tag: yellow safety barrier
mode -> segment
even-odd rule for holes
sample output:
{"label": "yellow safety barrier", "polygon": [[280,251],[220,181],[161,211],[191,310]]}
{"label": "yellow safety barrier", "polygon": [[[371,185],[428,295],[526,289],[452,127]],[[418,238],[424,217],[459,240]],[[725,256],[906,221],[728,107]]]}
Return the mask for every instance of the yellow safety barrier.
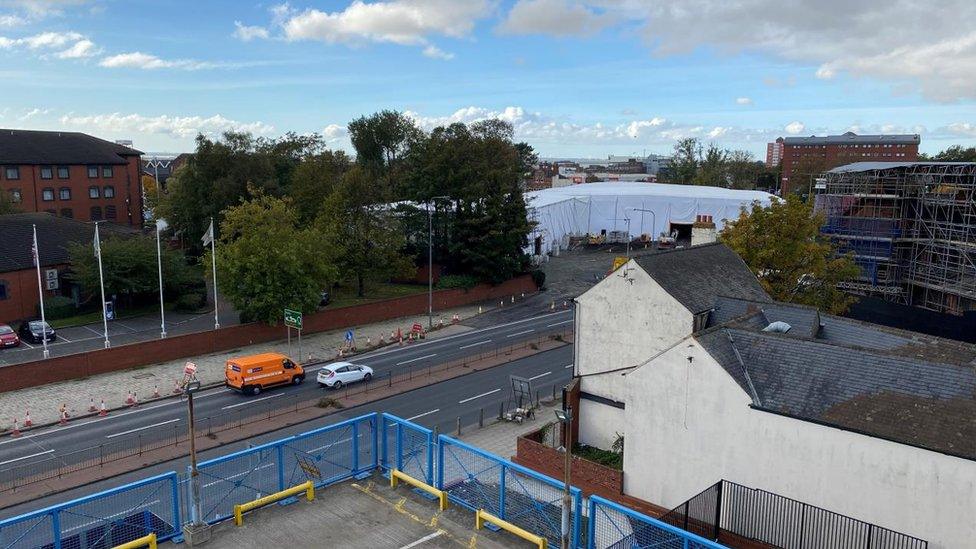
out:
{"label": "yellow safety barrier", "polygon": [[540,549],[547,549],[547,538],[533,534],[513,524],[503,520],[483,510],[476,511],[476,529],[481,530],[485,522],[489,522],[494,525],[534,544]]}
{"label": "yellow safety barrier", "polygon": [[243,513],[281,500],[304,492],[308,501],[314,501],[314,485],[311,480],[293,487],[246,503],[235,505],[234,510],[234,517],[236,526],[241,526],[243,522]]}
{"label": "yellow safety barrier", "polygon": [[155,533],[151,533],[151,534],[117,546],[113,547],[113,549],[137,549],[148,545],[148,549],[157,549],[157,538]]}
{"label": "yellow safety barrier", "polygon": [[440,511],[446,510],[448,506],[448,500],[447,493],[410,476],[396,469],[392,469],[390,475],[391,487],[396,489],[398,481],[402,481],[415,487],[431,494],[438,498]]}

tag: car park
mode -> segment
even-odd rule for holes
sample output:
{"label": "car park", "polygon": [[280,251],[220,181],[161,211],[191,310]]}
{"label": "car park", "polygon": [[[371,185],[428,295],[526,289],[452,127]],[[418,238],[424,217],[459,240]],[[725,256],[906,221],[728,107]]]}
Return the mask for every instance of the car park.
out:
{"label": "car park", "polygon": [[40,320],[30,320],[22,323],[19,330],[19,334],[20,338],[31,343],[41,343],[43,338],[52,343],[56,338],[56,331],[47,323]]}
{"label": "car park", "polygon": [[5,324],[0,324],[0,348],[5,347],[17,347],[20,343],[20,339],[16,332],[9,326]]}
{"label": "car park", "polygon": [[317,373],[317,381],[321,387],[326,388],[338,389],[345,385],[357,382],[367,382],[373,377],[373,369],[367,366],[355,364],[348,362],[335,362],[324,367]]}

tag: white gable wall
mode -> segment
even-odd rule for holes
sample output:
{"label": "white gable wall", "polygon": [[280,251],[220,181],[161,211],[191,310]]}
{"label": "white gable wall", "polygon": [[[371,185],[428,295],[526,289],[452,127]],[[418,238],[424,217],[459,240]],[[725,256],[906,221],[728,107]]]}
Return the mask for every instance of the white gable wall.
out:
{"label": "white gable wall", "polygon": [[976,462],[753,409],[750,398],[727,373],[698,343],[690,339],[626,376],[628,389],[624,462],[625,493],[672,509],[721,478],[778,494],[930,541],[930,549],[970,548],[976,545]]}

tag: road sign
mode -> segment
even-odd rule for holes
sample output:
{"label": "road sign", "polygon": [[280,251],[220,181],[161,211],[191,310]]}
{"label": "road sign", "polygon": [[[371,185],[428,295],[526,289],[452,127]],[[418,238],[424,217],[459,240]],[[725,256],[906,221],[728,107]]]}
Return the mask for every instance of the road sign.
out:
{"label": "road sign", "polygon": [[348,342],[352,342],[354,338],[354,334],[352,330],[348,330],[345,335],[345,340]]}
{"label": "road sign", "polygon": [[286,326],[302,330],[302,312],[288,309],[284,309],[284,322]]}
{"label": "road sign", "polygon": [[422,324],[418,323],[414,323],[412,327],[412,331],[418,333],[423,331],[423,327]]}

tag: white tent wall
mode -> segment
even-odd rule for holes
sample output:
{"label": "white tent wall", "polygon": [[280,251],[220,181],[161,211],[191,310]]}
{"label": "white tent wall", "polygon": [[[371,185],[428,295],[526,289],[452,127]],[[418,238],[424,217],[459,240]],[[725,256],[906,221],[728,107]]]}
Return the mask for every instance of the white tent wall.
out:
{"label": "white tent wall", "polygon": [[529,253],[534,253],[534,238],[542,236],[542,253],[552,252],[556,246],[565,247],[564,237],[570,235],[599,234],[603,231],[627,231],[629,217],[631,238],[648,233],[652,238],[669,229],[672,222],[692,223],[698,215],[711,215],[719,231],[724,225],[724,220],[737,218],[742,208],[747,208],[756,201],[765,206],[773,199],[772,195],[759,191],[745,191],[703,186],[636,183],[603,182],[583,184],[526,193],[529,219],[537,223],[530,237]]}

